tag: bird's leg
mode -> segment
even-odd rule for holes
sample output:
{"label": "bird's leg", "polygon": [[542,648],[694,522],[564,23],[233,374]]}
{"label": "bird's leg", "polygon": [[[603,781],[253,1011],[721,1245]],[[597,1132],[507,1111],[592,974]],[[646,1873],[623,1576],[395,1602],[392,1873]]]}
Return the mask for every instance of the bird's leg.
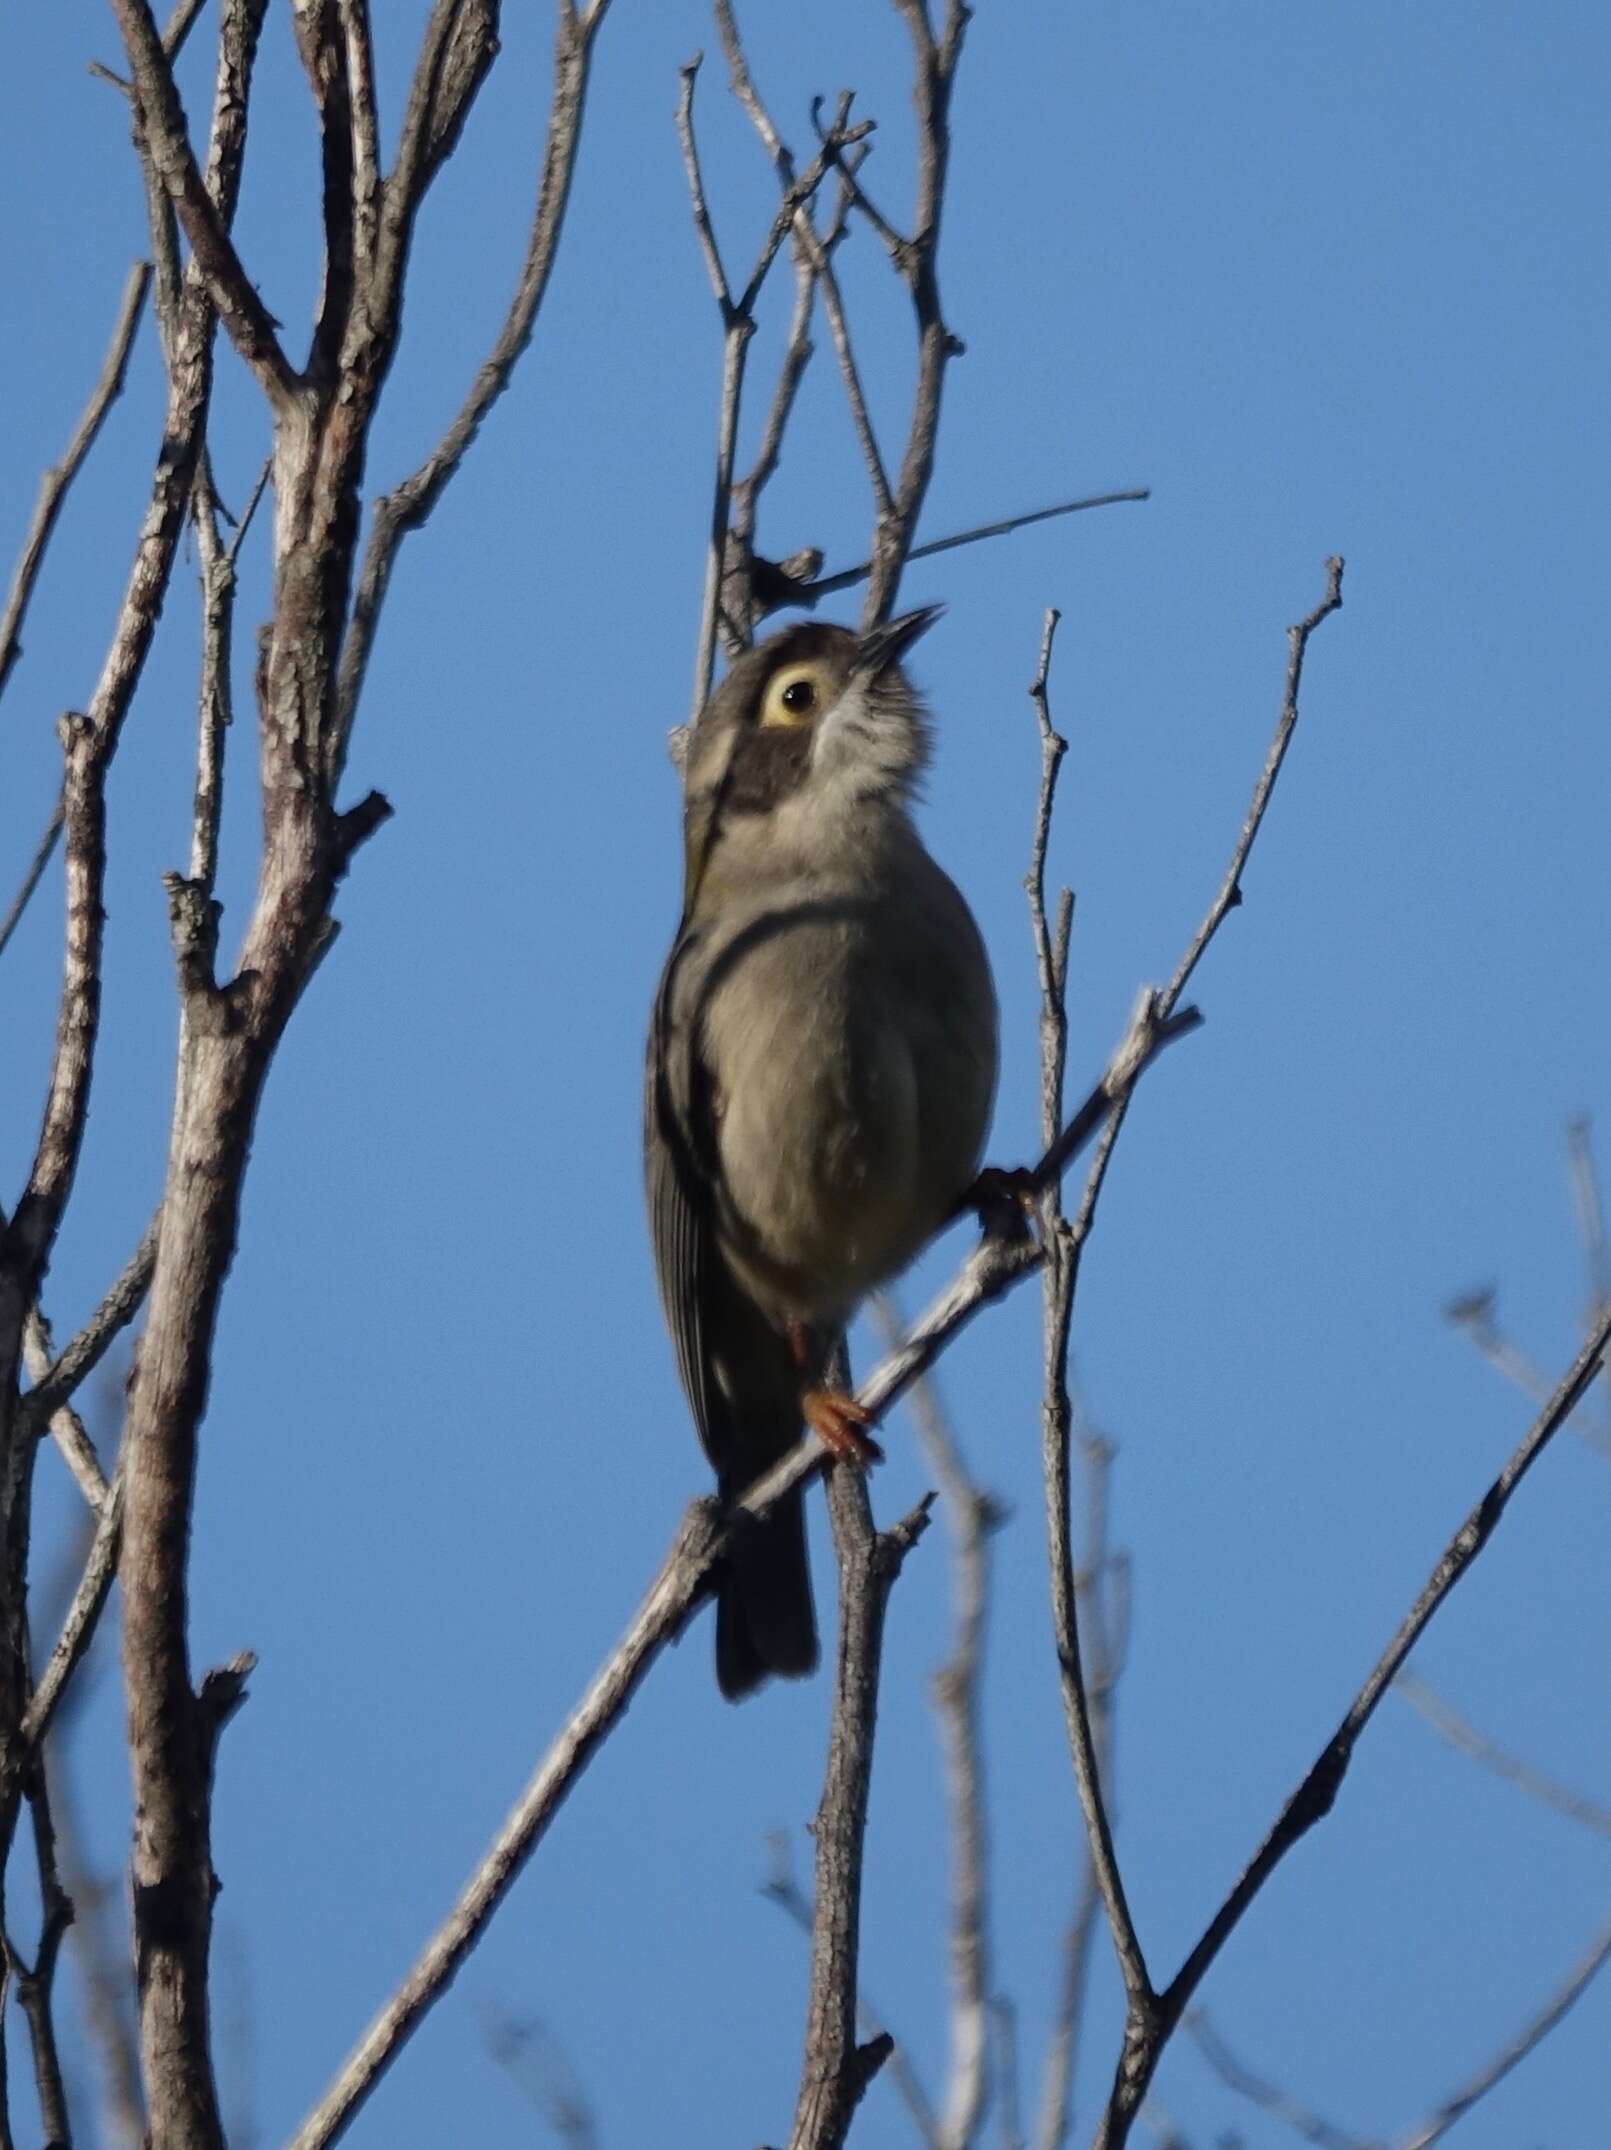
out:
{"label": "bird's leg", "polygon": [[1034,1172],[1029,1167],[984,1167],[958,1202],[952,1214],[956,1218],[971,1210],[977,1214],[986,1236],[1015,1239],[1025,1236],[1036,1213],[1041,1191]]}
{"label": "bird's leg", "polygon": [[834,1458],[866,1468],[883,1460],[883,1451],[867,1430],[874,1422],[871,1414],[851,1394],[817,1383],[822,1354],[804,1322],[790,1321],[786,1327],[791,1352],[803,1381],[800,1402],[803,1419]]}

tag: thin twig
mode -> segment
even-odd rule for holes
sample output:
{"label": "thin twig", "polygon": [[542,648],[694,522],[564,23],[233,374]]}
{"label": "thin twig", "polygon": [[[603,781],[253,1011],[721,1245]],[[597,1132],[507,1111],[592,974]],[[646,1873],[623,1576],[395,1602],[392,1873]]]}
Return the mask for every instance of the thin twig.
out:
{"label": "thin twig", "polygon": [[1597,1377],[1611,1337],[1610,1309],[1516,1450],[1450,1541],[1399,1628],[1356,1695],[1342,1721],[1167,1989],[1158,1998],[1146,2042],[1122,2064],[1097,2142],[1101,2150],[1123,2143],[1164,2046],[1219,1952],[1277,1866],[1304,1834],[1331,1811],[1362,1732],[1428,1624],[1489,1540],[1518,1486]]}
{"label": "thin twig", "polygon": [[[130,354],[151,280],[150,264],[136,262],[127,273],[117,318],[98,379],[60,462],[45,471],[33,515],[0,618],[0,695],[21,653],[21,630],[65,497],[97,437],[111,405],[123,389]],[[0,936],[0,949],[10,930],[10,921]]]}
{"label": "thin twig", "polygon": [[54,1981],[62,1940],[74,1917],[74,1908],[57,1871],[56,1847],[46,1777],[36,1767],[26,1788],[34,1836],[42,1919],[40,1937],[32,1966],[24,1961],[7,1936],[4,1945],[20,2005],[27,2020],[41,2125],[48,2150],[71,2150],[72,2137],[53,2014]]}
{"label": "thin twig", "polygon": [[36,1749],[43,1740],[62,1701],[69,1681],[91,1646],[116,1572],[123,1513],[123,1477],[119,1468],[109,1484],[79,1582],[56,1643],[24,1713],[20,1729],[23,1747]]}
{"label": "thin twig", "polygon": [[[1075,499],[913,545],[906,554],[907,564],[1073,513],[1120,504],[1144,502],[1151,498],[1150,487],[1106,493]],[[823,597],[861,584],[873,574],[875,562],[870,559],[802,585],[793,601],[810,607]]]}
{"label": "thin twig", "polygon": [[480,2009],[488,2051],[495,2062],[509,2075],[560,2142],[575,2150],[600,2150],[600,2136],[591,2104],[559,2041],[537,2017],[518,2018],[506,2010],[482,2002]]}
{"label": "thin twig", "polygon": [[188,874],[194,884],[210,896],[217,876],[226,736],[233,719],[232,672],[232,635],[238,559],[272,469],[272,457],[266,459],[229,545],[224,544],[218,525],[219,507],[208,458],[204,453],[197,466],[193,520],[197,531],[202,601],[202,658],[198,705],[198,745]]}
{"label": "thin twig", "polygon": [[[1062,1211],[1059,1182],[1055,1175],[1039,1188],[1041,1233],[1047,1256],[1042,1278],[1044,1335],[1042,1453],[1052,1590],[1053,1625],[1068,1739],[1095,1880],[1105,1906],[1134,2025],[1152,2003],[1152,1985],[1114,1850],[1080,1634],[1080,1606],[1069,1527],[1072,1413],[1068,1368],[1078,1253]],[[1049,674],[1059,614],[1051,609],[1045,616],[1036,675],[1029,689],[1041,740],[1042,762],[1026,887],[1040,988],[1040,1067],[1042,1139],[1055,1152],[1063,1110],[1067,969],[1073,900],[1064,892],[1055,939],[1046,906],[1045,861],[1065,743],[1052,724],[1049,703]]]}
{"label": "thin twig", "polygon": [[[920,1444],[938,1480],[949,1528],[955,1627],[950,1655],[934,1676],[933,1689],[943,1748],[952,1859],[950,1962],[952,1992],[948,2084],[938,2142],[946,2150],[970,2150],[991,2094],[989,1839],[980,1705],[992,1577],[990,1539],[1002,1519],[1001,1504],[974,1484],[933,1382],[927,1379],[912,1384],[907,1400]],[[885,1292],[874,1303],[875,1317],[888,1347],[898,1345],[904,1325],[892,1293]]]}
{"label": "thin twig", "polygon": [[1483,1734],[1408,1667],[1398,1673],[1393,1683],[1396,1692],[1416,1710],[1446,1742],[1493,1774],[1561,1815],[1598,1835],[1611,1838],[1611,1809],[1569,1789]]}
{"label": "thin twig", "polygon": [[607,11],[608,0],[597,0],[579,16],[570,5],[561,8],[554,52],[554,87],[531,226],[517,287],[496,338],[455,418],[429,456],[400,484],[374,502],[369,535],[342,650],[330,765],[332,787],[340,781],[382,607],[403,538],[424,525],[513,376],[516,363],[530,343],[562,232],[583,122],[594,39]]}
{"label": "thin twig", "polygon": [[[1550,1386],[1547,1374],[1502,1331],[1497,1318],[1497,1292],[1491,1286],[1461,1295],[1444,1306],[1444,1318],[1465,1333],[1477,1353],[1498,1373],[1537,1403],[1548,1395]],[[1573,1432],[1603,1456],[1611,1460],[1611,1429],[1587,1416],[1573,1423]]]}
{"label": "thin twig", "polygon": [[35,1334],[44,1348],[43,1364],[36,1365],[31,1335],[28,1362],[33,1385],[22,1399],[21,1424],[30,1435],[37,1435],[92,1373],[120,1332],[136,1317],[149,1289],[160,1228],[160,1211],[147,1226],[139,1244],[88,1321],[57,1358],[48,1356],[48,1331],[41,1324]]}
{"label": "thin twig", "polygon": [[[1084,1552],[1073,1581],[1080,1628],[1080,1656],[1098,1778],[1109,1819],[1115,1818],[1115,1748],[1114,1699],[1126,1656],[1127,1615],[1124,1603],[1109,1604],[1109,1590],[1122,1570],[1109,1548],[1109,1482],[1114,1452],[1111,1443],[1082,1418],[1078,1446],[1083,1482],[1080,1510],[1084,1521]],[[1044,2065],[1035,2150],[1061,2150],[1069,2133],[1074,2075],[1084,2021],[1091,1949],[1104,1903],[1088,1841],[1077,1900],[1064,1938],[1057,1997]]]}
{"label": "thin twig", "polygon": [[150,158],[185,230],[214,309],[236,347],[276,408],[293,398],[301,382],[281,349],[274,321],[240,259],[230,235],[231,217],[222,213],[216,193],[204,180],[187,135],[184,115],[172,71],[147,0],[112,0],[130,65],[139,123]]}
{"label": "thin twig", "polygon": [[[808,210],[829,169],[838,164],[843,171],[844,152],[870,134],[872,122],[849,125],[850,95],[841,96],[833,125],[823,135],[818,155],[804,173],[795,177],[779,142],[782,202],[763,241],[747,283],[735,299],[712,227],[694,123],[694,94],[702,57],[697,55],[682,68],[676,124],[695,227],[723,330],[721,385],[704,582],[696,650],[692,717],[696,719],[711,691],[718,634],[731,654],[747,645],[754,621],[748,559],[732,561],[732,505],[737,439],[748,347],[755,330],[755,308],[778,250],[792,229],[798,238]],[[752,119],[763,109],[744,69],[734,29],[731,52],[738,52],[737,77],[747,84]],[[731,600],[735,565],[742,577],[742,608]],[[769,121],[756,120],[766,138],[778,139]]]}
{"label": "thin twig", "polygon": [[1231,2050],[1203,2010],[1195,2008],[1187,2011],[1183,2024],[1213,2070],[1227,2087],[1320,2150],[1386,2150],[1380,2139],[1367,2138],[1339,2128],[1277,2084],[1255,2073]]}
{"label": "thin twig", "polygon": [[49,864],[64,824],[63,800],[59,797],[15,898],[0,926],[0,955],[4,951],[21,920]]}
{"label": "thin twig", "polygon": [[888,2033],[858,2044],[856,2021],[861,1893],[866,1821],[871,1784],[884,1622],[889,1595],[907,1554],[926,1528],[932,1495],[888,1532],[874,1528],[864,1471],[840,1468],[830,1472],[826,1491],[839,1565],[839,1636],[832,1714],[823,1793],[814,1823],[815,1873],[810,1984],[802,2075],[789,2150],[840,2150],[861,2098],[893,2047]]}
{"label": "thin twig", "polygon": [[[904,243],[885,225],[879,235],[896,240],[891,256],[910,291],[918,339],[917,369],[906,441],[891,507],[877,518],[872,549],[872,568],[862,614],[863,627],[874,626],[891,616],[933,471],[946,367],[964,348],[944,320],[938,274],[938,256],[950,151],[949,107],[969,11],[963,0],[950,0],[945,31],[937,41],[922,0],[895,0],[897,11],[906,21],[913,50],[913,96],[917,121],[918,167],[913,235]],[[846,181],[869,213],[853,175]]]}
{"label": "thin twig", "polygon": [[1564,2018],[1611,1957],[1611,1919],[1607,1920],[1551,1997],[1507,2045],[1460,2088],[1448,2096],[1426,2122],[1402,2138],[1396,2150],[1430,2150],[1473,2106],[1527,2058]]}
{"label": "thin twig", "polygon": [[1584,1115],[1569,1120],[1566,1133],[1569,1175],[1588,1272],[1590,1319],[1611,1299],[1611,1247],[1608,1243],[1605,1215],[1593,1153],[1591,1121]]}
{"label": "thin twig", "polygon": [[1256,786],[1223,883],[1163,995],[1162,1012],[1165,1016],[1174,1008],[1207,948],[1228,912],[1242,902],[1242,878],[1298,722],[1300,690],[1309,641],[1321,624],[1342,606],[1343,559],[1337,555],[1326,561],[1326,590],[1321,600],[1305,618],[1288,629],[1289,656],[1280,716],[1266,762]]}
{"label": "thin twig", "polygon": [[[889,2018],[873,2001],[858,1978],[856,2006],[856,2033],[864,2045],[888,2036],[891,2050],[885,2067],[907,2110],[920,2140],[931,2150],[940,2150],[941,2136],[932,2104],[901,2040],[888,2031]],[[787,1833],[778,1831],[770,1839],[773,1857],[772,1869],[761,1885],[761,1894],[777,1905],[809,1939],[813,1929],[813,1907],[795,1878]]]}

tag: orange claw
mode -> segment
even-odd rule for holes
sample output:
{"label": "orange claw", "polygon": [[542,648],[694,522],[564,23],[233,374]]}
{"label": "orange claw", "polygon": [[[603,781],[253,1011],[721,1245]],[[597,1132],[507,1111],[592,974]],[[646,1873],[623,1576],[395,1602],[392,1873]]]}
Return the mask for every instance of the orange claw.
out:
{"label": "orange claw", "polygon": [[801,1403],[803,1418],[833,1457],[865,1468],[883,1461],[883,1450],[865,1429],[873,1424],[872,1415],[854,1398],[838,1390],[810,1389],[803,1393]]}

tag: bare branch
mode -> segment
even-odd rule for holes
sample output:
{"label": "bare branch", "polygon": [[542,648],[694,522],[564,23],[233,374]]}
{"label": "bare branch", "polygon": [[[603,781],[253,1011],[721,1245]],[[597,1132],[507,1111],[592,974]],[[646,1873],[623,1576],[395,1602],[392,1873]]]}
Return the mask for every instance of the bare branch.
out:
{"label": "bare branch", "polygon": [[123,1481],[120,1469],[110,1482],[75,1594],[64,1619],[61,1633],[23,1715],[20,1740],[25,1748],[38,1749],[58,1709],[70,1679],[92,1644],[116,1570],[121,1534],[123,1503]]}
{"label": "bare branch", "polygon": [[[98,379],[60,462],[45,471],[33,515],[0,618],[0,695],[21,653],[21,630],[65,496],[97,437],[109,409],[123,389],[129,357],[151,280],[150,264],[136,262],[127,274],[117,318]],[[0,933],[0,949],[8,937],[14,920],[9,919]]]}
{"label": "bare branch", "polygon": [[520,2018],[484,2003],[480,2010],[490,2055],[521,2089],[557,2138],[571,2150],[600,2150],[600,2138],[591,2105],[561,2045],[538,2017]]}
{"label": "bare branch", "polygon": [[814,1825],[816,1854],[811,1975],[802,2081],[788,2150],[840,2150],[864,2092],[892,2048],[887,2034],[858,2045],[856,2023],[862,1865],[873,1756],[884,1619],[890,1591],[910,1548],[926,1528],[932,1495],[891,1531],[874,1528],[863,1470],[837,1467],[828,1474],[827,1494],[839,1563],[839,1638],[833,1708],[823,1794]]}
{"label": "bare branch", "polygon": [[[1502,1376],[1537,1403],[1549,1395],[1550,1383],[1545,1372],[1504,1334],[1497,1319],[1497,1292],[1490,1287],[1462,1295],[1444,1306],[1444,1318],[1465,1333],[1480,1356]],[[1574,1421],[1573,1432],[1604,1457],[1611,1458],[1611,1429],[1588,1418]]]}
{"label": "bare branch", "polygon": [[[952,1852],[950,1964],[952,1988],[949,2072],[943,2123],[936,2139],[944,2150],[969,2150],[983,2116],[991,2089],[989,1842],[980,1700],[991,1581],[990,1537],[1003,1516],[998,1502],[974,1484],[934,1385],[926,1379],[913,1384],[907,1400],[922,1449],[939,1482],[951,1540],[955,1628],[950,1657],[934,1676],[934,1697],[941,1730]],[[892,1292],[883,1293],[873,1310],[888,1347],[897,1347],[904,1327]]]}
{"label": "bare branch", "polygon": [[[474,100],[498,53],[499,0],[435,0],[425,31],[410,88],[395,166],[383,189],[378,246],[377,311],[390,315],[400,291],[415,219],[425,195],[457,142]],[[569,8],[561,16],[561,36],[569,25]]]}
{"label": "bare branch", "polygon": [[1258,781],[1224,881],[1163,996],[1163,1013],[1171,1012],[1227,913],[1242,901],[1241,879],[1278,778],[1299,717],[1299,696],[1309,640],[1322,623],[1341,607],[1344,561],[1335,555],[1326,562],[1326,590],[1320,602],[1309,615],[1288,630],[1289,656],[1280,717],[1267,759]]}
{"label": "bare branch", "polygon": [[30,1334],[28,1360],[33,1385],[23,1399],[21,1425],[30,1436],[39,1434],[47,1418],[54,1417],[94,1370],[120,1332],[135,1318],[148,1290],[154,1264],[161,1212],[150,1221],[135,1251],[88,1322],[58,1357],[50,1357],[48,1331],[41,1322],[37,1334],[42,1356],[36,1364],[35,1337]]}
{"label": "bare branch", "polygon": [[[909,547],[906,557],[908,563],[998,536],[1007,535],[1040,522],[1092,509],[1151,500],[1150,488],[1139,488],[1080,498],[986,524]],[[870,559],[802,585],[792,600],[809,607],[825,596],[859,585],[871,576],[875,563]]]}
{"label": "bare branch", "polygon": [[[865,2046],[888,2034],[891,2046],[886,2064],[890,2078],[907,2109],[920,2139],[931,2150],[940,2150],[940,2136],[932,2105],[900,2041],[887,2031],[887,2017],[873,2002],[858,1977],[856,2007],[856,2033]],[[769,1839],[773,1853],[772,1871],[761,1885],[761,1893],[773,1902],[809,1937],[813,1929],[813,1907],[795,1880],[787,1833],[779,1831]]]}
{"label": "bare branch", "polygon": [[1206,2060],[1227,2087],[1294,2131],[1318,2150],[1384,2150],[1381,2142],[1341,2130],[1276,2084],[1254,2073],[1232,2052],[1202,2009],[1191,2009],[1185,2014],[1185,2026]]}
{"label": "bare branch", "polygon": [[[1098,1779],[1110,1820],[1114,1813],[1114,1697],[1125,1654],[1124,1609],[1109,1607],[1108,1590],[1116,1571],[1107,1536],[1112,1445],[1088,1427],[1079,1435],[1078,1448],[1084,1482],[1079,1506],[1085,1523],[1085,1553],[1074,1579],[1082,1679],[1085,1687]],[[1073,2077],[1084,2013],[1091,1950],[1103,1902],[1095,1864],[1088,1845],[1077,1901],[1064,1940],[1056,2002],[1043,2072],[1036,2140],[1037,2150],[1061,2150],[1068,2136]]]}
{"label": "bare branch", "polygon": [[66,861],[66,943],[55,1047],[42,1125],[29,1180],[4,1237],[4,1265],[17,1278],[25,1303],[35,1296],[73,1181],[88,1110],[89,1089],[99,1017],[105,859],[104,758],[89,719],[69,713],[59,726],[65,760],[62,800]]}
{"label": "bare branch", "polygon": [[17,894],[0,925],[0,955],[4,950],[17,928],[47,868],[62,830],[64,821],[63,800],[59,797]]}
{"label": "bare branch", "polygon": [[1360,1689],[1338,1727],[1168,1988],[1158,1997],[1146,2040],[1123,2061],[1097,2141],[1102,2150],[1124,2142],[1163,2048],[1216,1956],[1276,1867],[1303,1835],[1329,1812],[1340,1789],[1359,1738],[1425,1628],[1492,1535],[1518,1486],[1599,1373],[1611,1335],[1610,1309],[1502,1471],[1450,1541],[1397,1632]]}
{"label": "bare branch", "polygon": [[1517,2067],[1549,2035],[1564,2018],[1611,1957],[1611,1920],[1607,1920],[1552,1996],[1508,2044],[1458,2090],[1446,2098],[1429,2120],[1402,2138],[1397,2150],[1430,2150],[1474,2105]]}
{"label": "bare branch", "polygon": [[[232,219],[203,178],[190,144],[182,104],[147,0],[110,0],[122,33],[131,69],[138,120],[151,161],[173,203],[219,319],[276,408],[291,399],[301,383],[280,347],[275,324],[236,253],[229,229]],[[243,71],[248,75],[263,10],[260,0],[237,0],[235,7],[226,6],[222,44],[240,38],[244,49]],[[244,140],[247,107],[244,98],[230,122]]]}
{"label": "bare branch", "polygon": [[[64,1404],[51,1415],[50,1431],[91,1512],[99,1514],[108,1487],[95,1447],[76,1412]],[[49,1324],[35,1303],[24,1323],[23,1359],[34,1381],[48,1373],[55,1360]],[[35,1421],[23,1418],[32,1399],[32,1391],[22,1398],[18,1415],[19,1439],[35,1440],[41,1430]]]}
{"label": "bare branch", "polygon": [[530,343],[562,231],[582,128],[594,38],[607,10],[608,0],[596,0],[580,19],[569,6],[561,10],[554,55],[555,79],[533,219],[517,288],[496,339],[455,419],[429,457],[401,484],[375,501],[369,536],[341,656],[336,718],[330,761],[331,786],[340,780],[378,623],[401,541],[425,523],[511,378],[518,360]]}
{"label": "bare branch", "polygon": [[266,459],[232,540],[226,548],[218,525],[219,507],[207,455],[199,460],[195,484],[194,523],[197,532],[202,600],[202,657],[199,695],[198,744],[189,869],[190,880],[209,895],[217,875],[219,831],[222,816],[225,739],[233,720],[232,667],[236,570],[239,554],[270,475],[272,458]]}
{"label": "bare branch", "polygon": [[59,1878],[47,1785],[43,1772],[35,1768],[27,1789],[35,1846],[42,1919],[40,1938],[32,1966],[24,1961],[7,1936],[3,1944],[28,2027],[41,2124],[49,2150],[71,2150],[72,2138],[53,2016],[53,1987],[61,1942],[73,1918],[73,1906]]}
{"label": "bare branch", "polygon": [[379,123],[369,6],[369,0],[338,0],[338,10],[346,51],[348,90],[351,106],[354,245],[357,266],[364,275],[372,272],[378,247],[378,218],[382,186],[379,151]]}
{"label": "bare branch", "polygon": [[875,625],[891,616],[932,473],[937,444],[945,368],[963,348],[944,321],[938,276],[938,253],[950,151],[949,106],[968,15],[966,6],[952,6],[943,39],[936,44],[922,0],[896,0],[897,11],[906,19],[913,49],[913,93],[917,119],[918,172],[913,236],[893,258],[910,289],[918,336],[918,355],[911,416],[892,509],[878,518],[872,551],[873,567],[862,612],[863,626]]}
{"label": "bare branch", "polygon": [[1483,1734],[1410,1669],[1400,1670],[1393,1682],[1395,1689],[1448,1743],[1494,1775],[1581,1826],[1601,1836],[1611,1837],[1611,1809],[1569,1789]]}
{"label": "bare branch", "polygon": [[[819,153],[803,175],[794,176],[790,160],[750,81],[730,13],[725,20],[718,13],[734,70],[734,87],[772,152],[782,188],[782,199],[743,291],[735,301],[710,221],[693,121],[694,90],[701,61],[698,56],[682,69],[677,124],[696,229],[724,330],[716,457],[691,716],[696,719],[710,692],[719,632],[730,654],[748,645],[756,615],[747,538],[735,548],[732,515],[736,447],[748,345],[755,328],[754,310],[776,254],[791,229],[802,246],[810,206],[830,167],[843,164],[844,152],[870,134],[872,122],[849,125],[850,95],[842,95],[833,126],[822,135]],[[752,523],[754,486],[752,482],[749,506]]]}
{"label": "bare branch", "polygon": [[1611,1298],[1611,1247],[1608,1243],[1605,1216],[1592,1148],[1591,1123],[1585,1115],[1570,1119],[1567,1129],[1568,1170],[1589,1277],[1591,1319]]}

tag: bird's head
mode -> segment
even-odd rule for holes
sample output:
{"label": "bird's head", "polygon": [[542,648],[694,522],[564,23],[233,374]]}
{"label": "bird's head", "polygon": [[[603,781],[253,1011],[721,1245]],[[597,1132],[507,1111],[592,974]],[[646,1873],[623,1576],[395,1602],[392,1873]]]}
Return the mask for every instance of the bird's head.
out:
{"label": "bird's head", "polygon": [[925,607],[860,634],[837,624],[809,621],[788,627],[738,658],[708,700],[690,734],[684,775],[690,872],[720,835],[744,844],[772,830],[788,849],[815,850],[868,808],[904,809],[928,757],[928,724],[923,703],[902,668],[901,657],[940,615],[940,607]]}

